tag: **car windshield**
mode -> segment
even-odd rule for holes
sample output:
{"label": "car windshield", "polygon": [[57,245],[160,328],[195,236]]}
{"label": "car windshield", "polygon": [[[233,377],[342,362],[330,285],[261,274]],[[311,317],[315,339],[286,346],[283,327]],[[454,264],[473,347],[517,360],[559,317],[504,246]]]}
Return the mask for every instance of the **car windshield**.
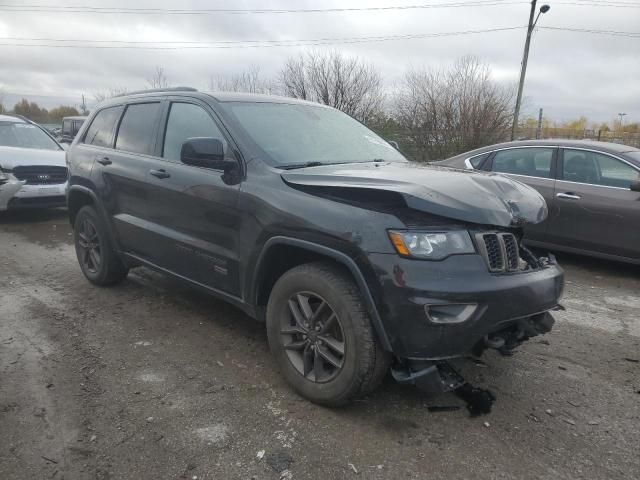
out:
{"label": "car windshield", "polygon": [[273,165],[284,168],[297,166],[380,161],[405,162],[405,158],[387,142],[366,127],[347,115],[335,109],[310,105],[278,103],[229,102],[223,104],[225,109],[240,125]]}
{"label": "car windshield", "polygon": [[0,146],[52,150],[60,150],[59,145],[50,137],[38,127],[28,123],[8,122],[2,121],[0,124]]}

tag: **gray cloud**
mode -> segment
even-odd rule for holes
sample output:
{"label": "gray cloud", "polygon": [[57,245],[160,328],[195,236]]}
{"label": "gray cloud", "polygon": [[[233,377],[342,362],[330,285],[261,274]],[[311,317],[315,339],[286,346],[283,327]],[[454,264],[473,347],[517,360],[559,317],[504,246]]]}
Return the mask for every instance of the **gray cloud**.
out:
{"label": "gray cloud", "polygon": [[[263,15],[151,15],[16,13],[0,12],[0,37],[61,38],[133,41],[178,41],[279,40],[394,35],[472,30],[525,25],[528,17],[528,3],[509,3],[501,6],[369,12]],[[207,88],[210,76],[229,75],[257,64],[265,76],[275,76],[286,58],[311,47],[168,50],[148,50],[20,47],[0,46],[0,84],[5,92],[5,104],[10,104],[23,96],[48,106],[64,103],[79,103],[82,92],[91,100],[94,93],[120,85],[131,89],[144,88],[156,65],[163,66],[171,83]],[[550,118],[563,119],[585,115],[595,121],[611,120],[619,110],[628,112],[628,121],[640,118],[640,39],[540,30],[536,32],[533,42],[525,91],[527,114],[542,106]],[[442,67],[467,54],[476,55],[491,65],[497,80],[513,85],[517,80],[525,32],[522,30],[451,37],[328,46],[315,48],[335,48],[374,63],[381,71],[390,90],[398,83],[408,67]],[[540,19],[540,25],[625,31],[637,31],[640,24],[640,8],[599,8],[549,1],[553,9]],[[283,0],[266,4],[254,1],[229,1],[223,8],[318,8],[317,2]],[[399,4],[383,0],[374,2],[362,0],[342,1],[324,1],[322,7],[368,6]],[[174,2],[158,0],[141,4],[121,1],[110,1],[107,6],[132,7],[177,8]],[[209,1],[181,1],[179,8],[214,8]],[[422,3],[403,0],[403,4]]]}

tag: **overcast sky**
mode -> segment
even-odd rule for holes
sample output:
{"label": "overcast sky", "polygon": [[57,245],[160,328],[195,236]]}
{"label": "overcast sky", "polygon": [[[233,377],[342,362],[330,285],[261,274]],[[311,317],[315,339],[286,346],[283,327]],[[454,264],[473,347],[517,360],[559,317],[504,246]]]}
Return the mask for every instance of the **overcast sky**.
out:
{"label": "overcast sky", "polygon": [[[88,40],[151,42],[206,42],[256,40],[283,40],[383,36],[467,31],[527,25],[529,1],[497,0],[501,5],[328,13],[170,15],[166,14],[74,13],[36,12],[26,5],[114,7],[118,8],[205,9],[220,8],[247,9],[359,7],[436,4],[451,3],[456,0],[298,0],[260,1],[256,0],[214,1],[154,1],[27,0],[20,2],[13,0],[1,4],[20,6],[29,11],[7,11],[0,5],[0,85],[4,93],[4,104],[11,107],[22,96],[49,107],[59,104],[79,104],[83,92],[92,103],[94,93],[120,86],[130,89],[144,88],[156,65],[163,66],[170,83],[206,89],[211,76],[231,74],[257,64],[264,76],[275,76],[286,58],[311,48],[336,49],[376,64],[390,90],[397,84],[408,67],[443,67],[464,55],[476,55],[489,64],[497,81],[513,84],[517,81],[525,35],[525,29],[434,38],[343,44],[318,47],[298,46],[263,48],[191,49],[167,50],[96,48],[54,48],[14,45],[61,45],[66,43],[35,39],[79,40],[74,45],[85,45]],[[525,113],[535,115],[541,106],[549,118],[563,120],[584,115],[595,121],[610,121],[619,112],[627,112],[626,121],[640,121],[640,38],[620,37],[538,29],[533,38],[525,89]],[[585,3],[603,4],[606,0],[550,0],[551,11],[541,17],[538,25],[629,32],[640,32],[640,0],[621,0],[615,3],[634,4],[639,8],[589,6]]]}

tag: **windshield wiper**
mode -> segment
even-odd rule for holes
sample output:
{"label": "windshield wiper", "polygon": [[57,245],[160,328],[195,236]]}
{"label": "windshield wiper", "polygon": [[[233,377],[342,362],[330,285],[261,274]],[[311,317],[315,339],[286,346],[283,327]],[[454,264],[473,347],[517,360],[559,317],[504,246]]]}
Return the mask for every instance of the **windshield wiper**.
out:
{"label": "windshield wiper", "polygon": [[277,167],[279,168],[286,169],[286,170],[302,168],[321,166],[324,165],[329,165],[327,164],[322,162],[316,161],[312,161],[308,162],[295,164],[281,165]]}
{"label": "windshield wiper", "polygon": [[363,161],[336,162],[331,163],[327,163],[316,161],[312,161],[303,163],[293,164],[280,165],[277,167],[286,170],[303,168],[320,166],[335,165],[351,164],[360,163],[369,163],[374,162],[376,163],[387,162],[387,160],[376,158],[375,159]]}

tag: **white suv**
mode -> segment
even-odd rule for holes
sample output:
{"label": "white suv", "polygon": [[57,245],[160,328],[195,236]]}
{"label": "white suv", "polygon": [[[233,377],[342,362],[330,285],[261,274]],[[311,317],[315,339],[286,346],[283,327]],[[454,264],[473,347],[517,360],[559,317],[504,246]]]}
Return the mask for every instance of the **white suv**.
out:
{"label": "white suv", "polygon": [[67,183],[67,170],[64,150],[56,140],[40,126],[20,116],[8,115],[0,115],[0,211],[18,208],[41,208],[65,206],[65,191]]}

